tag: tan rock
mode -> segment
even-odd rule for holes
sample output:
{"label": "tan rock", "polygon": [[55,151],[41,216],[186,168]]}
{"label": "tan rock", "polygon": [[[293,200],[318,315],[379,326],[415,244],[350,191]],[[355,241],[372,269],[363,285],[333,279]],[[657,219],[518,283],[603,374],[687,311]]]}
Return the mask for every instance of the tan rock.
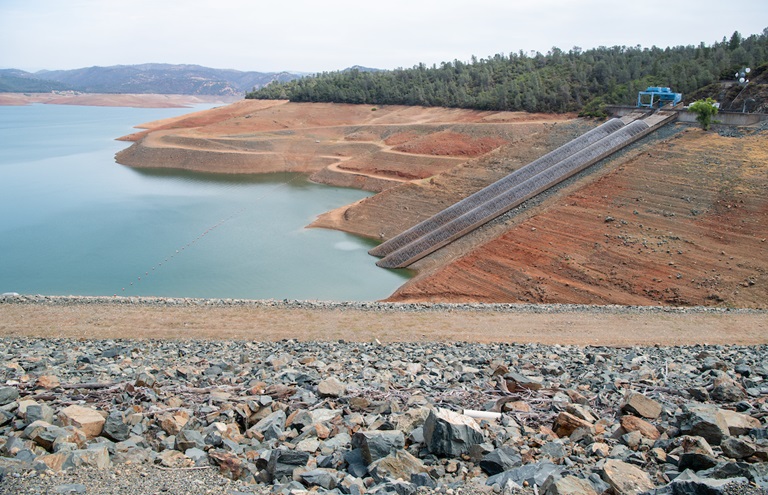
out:
{"label": "tan rock", "polygon": [[523,401],[513,401],[511,402],[504,403],[503,408],[504,411],[511,411],[524,412],[528,413],[532,411],[531,406],[527,402]]}
{"label": "tan rock", "polygon": [[92,439],[100,435],[103,429],[105,422],[105,418],[97,410],[76,405],[72,405],[64,409],[59,412],[59,419],[63,425],[70,425],[75,426],[83,431],[86,435],[88,439]]}
{"label": "tan rock", "polygon": [[590,428],[592,424],[567,412],[561,412],[556,418],[552,429],[559,438],[570,436],[577,428]]}
{"label": "tan rock", "polygon": [[566,476],[566,477],[558,479],[544,488],[544,495],[598,495],[592,484],[588,480],[571,476]]}
{"label": "tan rock", "polygon": [[170,435],[177,435],[189,420],[189,413],[183,410],[180,410],[172,413],[167,413],[159,417],[159,423],[161,428]]}
{"label": "tan rock", "polygon": [[661,404],[656,401],[636,392],[630,392],[621,408],[624,412],[637,415],[649,419],[657,419],[661,413],[662,409]]}
{"label": "tan rock", "polygon": [[621,416],[620,423],[626,432],[632,432],[637,431],[644,437],[653,440],[657,440],[660,436],[660,434],[656,427],[650,423],[638,417],[630,415]]}
{"label": "tan rock", "polygon": [[761,424],[759,420],[751,416],[733,411],[724,409],[720,409],[720,412],[725,419],[730,435],[735,436],[747,435],[751,429],[760,428]]}
{"label": "tan rock", "polygon": [[602,479],[612,487],[617,495],[635,495],[653,489],[654,485],[647,473],[635,466],[619,460],[610,459],[605,461],[602,473]]}
{"label": "tan rock", "polygon": [[37,380],[37,386],[49,390],[60,386],[60,381],[57,376],[51,375],[42,375]]}
{"label": "tan rock", "polygon": [[323,380],[318,383],[318,392],[321,397],[342,397],[346,392],[346,387],[341,381],[334,377],[330,377],[324,380]]}

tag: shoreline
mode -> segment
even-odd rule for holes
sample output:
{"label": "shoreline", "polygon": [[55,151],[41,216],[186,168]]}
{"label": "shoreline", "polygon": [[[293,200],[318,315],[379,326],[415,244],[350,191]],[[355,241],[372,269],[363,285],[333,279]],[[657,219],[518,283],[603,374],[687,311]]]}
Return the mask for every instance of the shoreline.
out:
{"label": "shoreline", "polygon": [[298,301],[286,300],[197,299],[135,297],[39,296],[0,296],[0,338],[69,338],[89,340],[111,339],[277,341],[294,338],[301,341],[458,342],[493,343],[501,342],[551,345],[604,346],[752,345],[768,344],[768,311],[757,309],[733,309],[702,307],[547,305],[521,304],[475,304]]}
{"label": "shoreline", "polygon": [[23,106],[33,104],[73,105],[88,106],[128,107],[139,108],[190,108],[198,104],[229,104],[242,98],[211,95],[146,94],[126,94],[84,93],[0,93],[0,106]]}

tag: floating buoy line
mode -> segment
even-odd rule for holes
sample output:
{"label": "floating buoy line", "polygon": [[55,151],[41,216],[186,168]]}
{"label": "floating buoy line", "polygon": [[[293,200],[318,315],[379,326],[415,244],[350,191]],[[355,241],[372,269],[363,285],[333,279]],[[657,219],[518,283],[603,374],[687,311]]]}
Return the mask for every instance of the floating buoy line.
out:
{"label": "floating buoy line", "polygon": [[[141,274],[130,280],[128,285],[122,286],[120,293],[124,294],[131,289],[139,285],[142,281],[146,282],[148,278],[156,274],[162,268],[187,250],[191,248],[197,243],[202,240],[208,235],[223,225],[244,213],[248,208],[242,207],[230,215],[204,230],[197,237],[176,249],[171,254],[166,256],[162,261],[156,263]],[[254,204],[273,194],[277,190],[290,184],[300,178],[304,176],[297,174],[294,178],[276,185],[268,190],[263,194],[255,199]],[[115,298],[119,293],[114,293]]]}

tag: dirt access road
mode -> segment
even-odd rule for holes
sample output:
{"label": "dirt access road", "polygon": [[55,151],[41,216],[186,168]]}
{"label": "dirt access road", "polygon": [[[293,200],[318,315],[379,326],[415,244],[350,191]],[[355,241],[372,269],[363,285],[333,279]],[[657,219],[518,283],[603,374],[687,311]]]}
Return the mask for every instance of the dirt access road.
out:
{"label": "dirt access road", "polygon": [[254,301],[231,305],[184,303],[170,305],[154,302],[143,304],[128,304],[121,298],[116,302],[77,302],[83,298],[65,299],[56,303],[0,303],[0,337],[32,337],[94,339],[221,339],[275,341],[283,339],[369,341],[447,341],[536,343],[571,345],[644,346],[656,345],[729,344],[752,345],[768,343],[768,312],[762,311],[602,307],[596,306],[477,306],[435,307],[428,305],[327,304],[295,303],[286,304],[261,301]]}

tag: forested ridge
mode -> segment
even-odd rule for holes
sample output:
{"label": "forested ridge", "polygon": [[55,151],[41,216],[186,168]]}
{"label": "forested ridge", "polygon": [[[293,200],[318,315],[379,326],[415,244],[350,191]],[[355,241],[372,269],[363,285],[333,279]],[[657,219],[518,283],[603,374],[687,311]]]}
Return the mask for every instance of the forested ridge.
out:
{"label": "forested ridge", "polygon": [[331,102],[365,104],[397,104],[469,108],[487,110],[523,110],[531,112],[593,112],[605,104],[635,104],[637,92],[649,86],[670,86],[675,92],[690,93],[721,80],[733,80],[735,72],[743,67],[757,68],[756,75],[765,71],[768,60],[768,27],[761,34],[743,37],[738,31],[716,43],[662,48],[652,48],[617,46],[582,50],[576,46],[567,52],[553,47],[547,54],[522,52],[496,55],[480,59],[473,57],[468,63],[457,60],[428,67],[424,64],[388,71],[361,71],[355,69],[337,72],[327,72],[283,83],[274,83],[246,94],[247,99],[287,99],[297,102]]}

